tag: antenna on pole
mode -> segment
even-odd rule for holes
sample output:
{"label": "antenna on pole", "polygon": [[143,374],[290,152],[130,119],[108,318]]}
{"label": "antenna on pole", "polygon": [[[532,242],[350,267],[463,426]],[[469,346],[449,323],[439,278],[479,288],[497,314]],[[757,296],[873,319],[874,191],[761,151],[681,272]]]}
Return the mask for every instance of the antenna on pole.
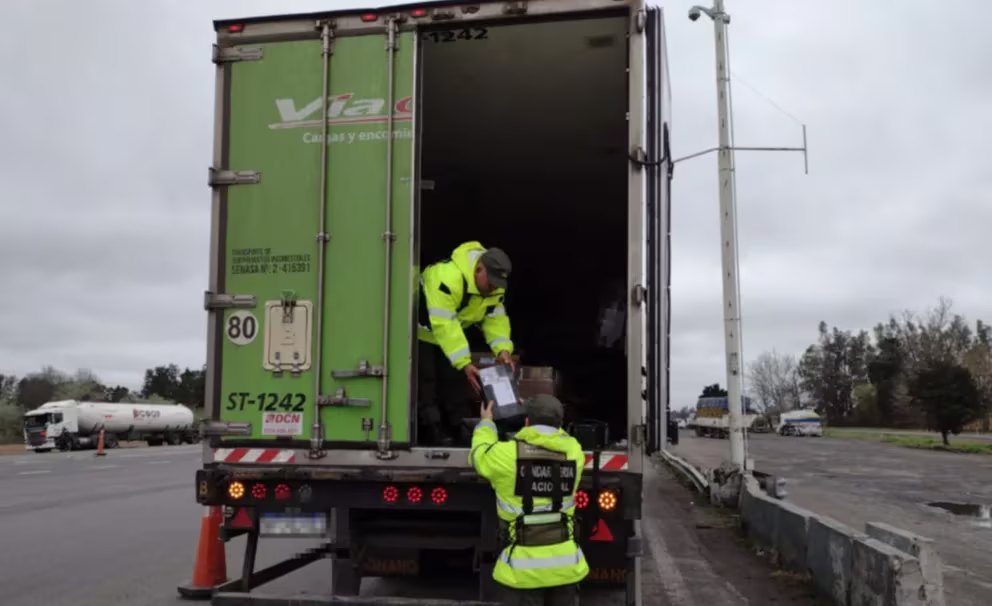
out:
{"label": "antenna on pole", "polygon": [[724,11],[724,0],[715,0],[712,9],[694,5],[688,12],[689,20],[696,21],[704,13],[714,22],[719,138],[718,146],[674,160],[675,163],[705,155],[712,152],[718,152],[719,198],[719,212],[721,220],[721,247],[726,376],[728,396],[728,413],[731,463],[743,472],[746,466],[746,443],[743,422],[743,361],[741,331],[740,296],[734,151],[799,151],[803,153],[805,170],[808,175],[806,127],[802,125],[803,147],[780,147],[734,146],[732,139],[732,101],[730,93],[730,76],[727,32],[730,16]]}

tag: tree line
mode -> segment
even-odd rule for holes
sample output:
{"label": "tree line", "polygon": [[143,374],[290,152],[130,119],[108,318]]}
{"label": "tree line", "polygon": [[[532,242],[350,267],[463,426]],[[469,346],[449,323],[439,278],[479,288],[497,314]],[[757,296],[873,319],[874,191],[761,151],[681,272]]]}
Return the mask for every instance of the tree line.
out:
{"label": "tree line", "polygon": [[34,409],[49,401],[67,400],[113,402],[144,402],[181,403],[195,409],[204,407],[205,399],[205,367],[199,369],[181,368],[174,363],[146,370],[142,387],[136,391],[125,386],[104,384],[97,375],[86,369],[79,370],[74,374],[68,374],[48,365],[37,372],[28,374],[20,378],[12,374],[0,373],[0,441],[17,441],[22,439],[22,416],[24,412]]}
{"label": "tree line", "polygon": [[906,311],[874,326],[871,330],[849,331],[820,322],[817,342],[810,345],[799,358],[773,351],[763,353],[747,366],[748,392],[763,411],[777,413],[801,407],[813,408],[831,424],[926,429],[940,432],[946,444],[948,433],[958,433],[966,428],[989,431],[989,411],[992,406],[992,328],[979,319],[973,326],[962,316],[952,312],[951,300],[941,298],[937,306],[921,313]]}

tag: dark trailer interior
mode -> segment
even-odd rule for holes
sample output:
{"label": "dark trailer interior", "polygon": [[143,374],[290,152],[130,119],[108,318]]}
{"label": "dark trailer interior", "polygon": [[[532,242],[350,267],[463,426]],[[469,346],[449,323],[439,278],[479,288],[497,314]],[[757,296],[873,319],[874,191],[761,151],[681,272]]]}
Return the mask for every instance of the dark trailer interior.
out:
{"label": "dark trailer interior", "polygon": [[[566,405],[566,422],[593,419],[608,423],[610,443],[627,438],[627,368],[623,316],[626,287],[628,226],[628,52],[626,12],[600,13],[588,17],[493,24],[453,24],[454,29],[427,29],[422,33],[419,88],[420,176],[422,180],[418,222],[421,268],[448,255],[462,242],[474,240],[506,250],[514,265],[506,300],[515,345],[523,366],[552,366],[559,375],[559,397]],[[489,351],[479,329],[466,330],[473,352]]]}

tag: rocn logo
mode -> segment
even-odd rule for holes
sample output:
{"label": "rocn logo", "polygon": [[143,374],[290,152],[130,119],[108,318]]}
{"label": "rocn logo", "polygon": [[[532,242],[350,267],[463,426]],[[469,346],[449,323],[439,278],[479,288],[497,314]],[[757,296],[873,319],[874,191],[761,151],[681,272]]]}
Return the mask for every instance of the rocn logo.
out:
{"label": "rocn logo", "polygon": [[[328,97],[328,125],[383,123],[388,119],[385,111],[386,101],[381,98],[356,98],[354,93],[346,93]],[[322,110],[321,98],[319,97],[298,110],[294,100],[289,98],[276,99],[275,103],[282,121],[268,125],[272,129],[288,129],[321,126],[320,114]],[[408,121],[412,119],[413,111],[413,99],[408,95],[395,102],[393,116],[394,121]]]}

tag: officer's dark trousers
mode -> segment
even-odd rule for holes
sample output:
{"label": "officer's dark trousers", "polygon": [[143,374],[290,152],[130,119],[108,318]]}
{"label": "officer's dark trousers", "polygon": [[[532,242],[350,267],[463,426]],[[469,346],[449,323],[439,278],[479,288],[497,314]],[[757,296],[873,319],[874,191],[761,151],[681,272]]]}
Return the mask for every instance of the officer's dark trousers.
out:
{"label": "officer's dark trousers", "polygon": [[442,437],[452,438],[455,442],[463,442],[468,434],[462,420],[468,417],[478,416],[478,411],[471,412],[470,388],[464,374],[454,369],[438,345],[419,341],[418,346],[418,425],[420,443],[437,445]]}
{"label": "officer's dark trousers", "polygon": [[523,590],[503,587],[504,593],[501,603],[505,606],[579,606],[579,588],[578,584],[568,585],[548,588]]}

